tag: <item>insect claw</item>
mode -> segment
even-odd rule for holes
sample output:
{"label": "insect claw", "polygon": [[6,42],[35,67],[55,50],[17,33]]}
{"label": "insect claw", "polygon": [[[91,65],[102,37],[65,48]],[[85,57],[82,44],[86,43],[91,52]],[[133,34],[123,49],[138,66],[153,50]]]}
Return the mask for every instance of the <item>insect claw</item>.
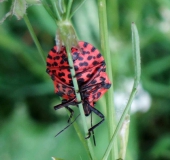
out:
{"label": "insect claw", "polygon": [[88,136],[84,138],[86,139],[90,138],[91,134],[90,130],[88,133]]}

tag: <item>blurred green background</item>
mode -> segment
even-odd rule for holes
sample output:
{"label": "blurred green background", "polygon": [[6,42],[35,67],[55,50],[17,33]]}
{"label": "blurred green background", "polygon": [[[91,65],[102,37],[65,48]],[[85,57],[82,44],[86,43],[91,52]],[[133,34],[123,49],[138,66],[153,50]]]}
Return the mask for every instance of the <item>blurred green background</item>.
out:
{"label": "blurred green background", "polygon": [[[134,68],[133,63],[131,37],[131,22],[135,22],[138,28],[141,42],[141,55],[142,75],[140,87],[139,91],[134,103],[130,127],[130,135],[127,153],[127,160],[141,160],[145,159],[154,160],[170,160],[170,0],[152,0],[148,1],[144,0],[137,1],[133,0],[120,0],[117,2],[113,0],[107,0],[108,22],[108,28],[114,79],[115,99],[116,112],[119,117],[127,101],[130,92],[130,88],[133,81]],[[55,134],[67,125],[67,112],[63,109],[56,111],[53,110],[53,106],[60,103],[60,99],[55,95],[52,82],[50,78],[45,71],[46,68],[41,59],[29,33],[24,20],[17,21],[15,16],[8,18],[0,27],[0,159],[9,160],[46,160],[53,156],[62,158],[66,160],[88,160],[86,152],[76,134],[73,127],[71,127],[56,138],[53,138]],[[73,18],[73,24],[80,40],[86,41],[91,43],[100,49],[100,44],[98,18],[97,4],[95,0],[87,0],[85,4],[77,11]],[[27,13],[36,34],[46,54],[52,48],[55,43],[55,35],[57,28],[55,23],[42,7],[37,5],[28,8]],[[107,145],[107,126],[104,122],[95,132],[97,143],[95,150],[99,160],[104,152]],[[0,5],[0,15],[1,19],[10,9],[8,1]],[[105,111],[102,107],[102,101],[99,101],[96,107],[106,115]],[[81,125],[80,118],[77,122]]]}

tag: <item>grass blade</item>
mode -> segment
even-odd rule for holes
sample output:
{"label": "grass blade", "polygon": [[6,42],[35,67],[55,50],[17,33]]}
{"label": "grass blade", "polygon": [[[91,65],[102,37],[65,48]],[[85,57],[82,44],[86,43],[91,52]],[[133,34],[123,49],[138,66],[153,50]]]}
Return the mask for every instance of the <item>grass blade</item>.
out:
{"label": "grass blade", "polygon": [[141,71],[140,54],[139,39],[139,37],[137,29],[135,24],[133,22],[132,25],[132,44],[134,56],[135,68],[135,75],[133,87],[127,104],[118,124],[114,133],[111,140],[109,145],[104,155],[102,160],[107,160],[107,159],[112,148],[114,143],[114,141],[117,135],[120,130],[126,116],[129,111],[133,100],[135,96],[137,91],[137,87],[139,83],[140,79]]}

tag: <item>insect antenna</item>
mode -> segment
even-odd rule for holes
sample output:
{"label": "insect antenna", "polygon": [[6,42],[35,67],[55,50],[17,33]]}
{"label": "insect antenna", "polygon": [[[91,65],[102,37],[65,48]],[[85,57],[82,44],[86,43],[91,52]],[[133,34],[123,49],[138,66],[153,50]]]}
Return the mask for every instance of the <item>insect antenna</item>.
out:
{"label": "insect antenna", "polygon": [[[93,140],[95,147],[96,145],[96,140],[95,139],[94,130],[92,130]],[[91,128],[92,126],[92,111],[91,113]]]}
{"label": "insect antenna", "polygon": [[74,123],[80,115],[80,113],[74,120],[63,129],[54,136],[56,137],[66,129]]}

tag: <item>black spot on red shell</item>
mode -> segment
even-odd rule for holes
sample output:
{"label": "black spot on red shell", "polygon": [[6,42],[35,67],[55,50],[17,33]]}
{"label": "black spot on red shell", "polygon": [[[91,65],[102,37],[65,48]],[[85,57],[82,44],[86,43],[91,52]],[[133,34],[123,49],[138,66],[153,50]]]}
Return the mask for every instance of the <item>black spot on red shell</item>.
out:
{"label": "black spot on red shell", "polygon": [[96,71],[102,71],[102,68],[100,67],[96,67]]}
{"label": "black spot on red shell", "polygon": [[51,67],[51,64],[48,62],[45,64],[49,67]]}
{"label": "black spot on red shell", "polygon": [[102,55],[99,53],[97,56],[97,58],[100,58]]}
{"label": "black spot on red shell", "polygon": [[52,74],[51,78],[54,82],[55,79],[55,76],[53,75]]}
{"label": "black spot on red shell", "polygon": [[104,86],[105,89],[109,89],[111,86],[111,84],[110,83],[106,83]]}
{"label": "black spot on red shell", "polygon": [[91,64],[96,65],[100,63],[97,61],[95,61]]}
{"label": "black spot on red shell", "polygon": [[87,60],[91,60],[93,57],[92,56],[88,56],[87,59]]}
{"label": "black spot on red shell", "polygon": [[77,80],[79,85],[80,86],[84,84],[84,80],[85,79],[81,78]]}
{"label": "black spot on red shell", "polygon": [[83,47],[87,47],[88,43],[86,42],[84,42]]}
{"label": "black spot on red shell", "polygon": [[67,81],[63,78],[61,78],[62,83],[63,82],[65,82]]}
{"label": "black spot on red shell", "polygon": [[74,52],[72,56],[73,60],[73,61],[78,59],[79,53],[78,52]]}
{"label": "black spot on red shell", "polygon": [[83,51],[82,53],[83,55],[88,54],[90,54],[90,52],[88,51]]}
{"label": "black spot on red shell", "polygon": [[54,53],[56,53],[56,50],[53,48],[50,50]]}
{"label": "black spot on red shell", "polygon": [[51,65],[55,66],[58,66],[57,62],[55,62]]}
{"label": "black spot on red shell", "polygon": [[65,57],[64,56],[63,61],[67,62],[69,60],[67,59],[69,58]]}
{"label": "black spot on red shell", "polygon": [[75,71],[78,71],[79,69],[79,67],[75,65],[74,67]]}
{"label": "black spot on red shell", "polygon": [[63,92],[58,92],[56,93],[57,95],[62,97],[64,94]]}
{"label": "black spot on red shell", "polygon": [[60,56],[56,56],[55,55],[54,60],[59,60],[60,58]]}
{"label": "black spot on red shell", "polygon": [[104,77],[100,77],[101,82],[102,81],[105,81],[106,78]]}
{"label": "black spot on red shell", "polygon": [[101,94],[101,92],[98,92],[97,95],[97,99],[100,98]]}
{"label": "black spot on red shell", "polygon": [[82,61],[84,58],[82,57],[78,57],[78,60]]}
{"label": "black spot on red shell", "polygon": [[81,77],[83,73],[81,72],[79,73],[77,73],[76,76],[77,78]]}
{"label": "black spot on red shell", "polygon": [[46,72],[49,73],[50,73],[50,71],[47,67]]}
{"label": "black spot on red shell", "polygon": [[60,64],[64,64],[64,60],[62,60],[61,59]]}
{"label": "black spot on red shell", "polygon": [[86,77],[91,78],[93,75],[94,74],[87,74]]}
{"label": "black spot on red shell", "polygon": [[88,63],[86,62],[83,62],[79,63],[79,66],[88,66]]}
{"label": "black spot on red shell", "polygon": [[65,76],[65,73],[63,72],[59,72],[58,75],[60,77]]}
{"label": "black spot on red shell", "polygon": [[69,85],[72,86],[73,86],[73,84],[72,80],[69,80]]}
{"label": "black spot on red shell", "polygon": [[103,60],[101,63],[101,65],[106,65],[105,61]]}
{"label": "black spot on red shell", "polygon": [[91,52],[93,52],[97,49],[93,46],[91,50]]}
{"label": "black spot on red shell", "polygon": [[72,77],[71,74],[68,74],[68,78],[71,78]]}
{"label": "black spot on red shell", "polygon": [[52,56],[48,54],[47,58],[48,57],[50,59],[52,59]]}
{"label": "black spot on red shell", "polygon": [[96,84],[98,82],[94,79],[91,83],[92,84]]}

